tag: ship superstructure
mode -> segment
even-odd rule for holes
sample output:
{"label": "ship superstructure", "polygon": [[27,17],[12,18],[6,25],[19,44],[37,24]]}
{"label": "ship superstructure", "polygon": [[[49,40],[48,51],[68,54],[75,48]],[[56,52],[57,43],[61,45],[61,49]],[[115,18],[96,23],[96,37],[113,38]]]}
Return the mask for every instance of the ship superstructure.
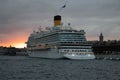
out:
{"label": "ship superstructure", "polygon": [[77,30],[73,29],[70,25],[70,24],[69,22],[68,26],[63,26],[61,22],[61,17],[60,15],[56,15],[55,17],[54,15],[54,27],[50,28],[51,27],[47,27],[47,31],[44,31],[40,30],[37,32],[34,31],[30,36],[27,43],[28,52],[29,56],[35,57],[48,58],[61,58],[78,59],[94,59],[95,57],[92,51],[91,46],[87,41],[86,38],[84,30]]}

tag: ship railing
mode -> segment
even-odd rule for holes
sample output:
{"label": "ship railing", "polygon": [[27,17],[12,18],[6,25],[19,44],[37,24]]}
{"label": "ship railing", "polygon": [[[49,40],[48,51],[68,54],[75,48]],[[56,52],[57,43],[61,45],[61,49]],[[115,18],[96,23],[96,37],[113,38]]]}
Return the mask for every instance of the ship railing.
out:
{"label": "ship railing", "polygon": [[85,42],[63,42],[59,41],[59,44],[62,45],[85,45],[88,46],[86,45],[90,46],[91,46],[91,45]]}

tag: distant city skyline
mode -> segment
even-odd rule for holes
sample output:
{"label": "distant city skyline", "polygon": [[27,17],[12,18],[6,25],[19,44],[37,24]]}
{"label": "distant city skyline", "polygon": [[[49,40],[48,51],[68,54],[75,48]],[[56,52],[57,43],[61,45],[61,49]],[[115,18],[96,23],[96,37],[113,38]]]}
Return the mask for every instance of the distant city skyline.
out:
{"label": "distant city skyline", "polygon": [[37,30],[40,26],[44,29],[48,26],[53,26],[53,18],[56,14],[60,14],[62,17],[62,22],[66,25],[71,22],[71,26],[75,29],[80,30],[80,29],[84,29],[86,33],[87,40],[99,40],[99,36],[102,31],[103,37],[104,35],[104,40],[120,40],[120,0],[67,0],[67,2],[65,7],[60,13],[59,11],[60,7],[64,6],[66,0],[50,0],[52,1],[46,0],[1,0],[0,3],[0,46],[7,46],[24,47],[28,37],[33,30]]}

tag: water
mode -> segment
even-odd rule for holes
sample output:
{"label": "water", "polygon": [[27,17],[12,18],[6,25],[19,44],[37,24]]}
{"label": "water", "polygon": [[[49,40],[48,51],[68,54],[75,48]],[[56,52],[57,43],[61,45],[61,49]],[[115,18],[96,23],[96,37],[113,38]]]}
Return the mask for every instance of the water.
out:
{"label": "water", "polygon": [[0,80],[120,80],[120,61],[110,60],[69,60],[65,59],[55,60],[48,59],[32,58],[25,56],[0,56]]}

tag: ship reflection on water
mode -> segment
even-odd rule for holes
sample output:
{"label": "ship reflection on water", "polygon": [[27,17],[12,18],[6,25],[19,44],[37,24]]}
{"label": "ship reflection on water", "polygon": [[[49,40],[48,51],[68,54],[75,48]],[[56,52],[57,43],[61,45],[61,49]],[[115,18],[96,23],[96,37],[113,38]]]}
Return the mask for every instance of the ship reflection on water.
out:
{"label": "ship reflection on water", "polygon": [[0,80],[120,80],[120,66],[120,61],[112,60],[77,60],[59,59],[48,59],[32,58],[25,56],[0,56]]}

